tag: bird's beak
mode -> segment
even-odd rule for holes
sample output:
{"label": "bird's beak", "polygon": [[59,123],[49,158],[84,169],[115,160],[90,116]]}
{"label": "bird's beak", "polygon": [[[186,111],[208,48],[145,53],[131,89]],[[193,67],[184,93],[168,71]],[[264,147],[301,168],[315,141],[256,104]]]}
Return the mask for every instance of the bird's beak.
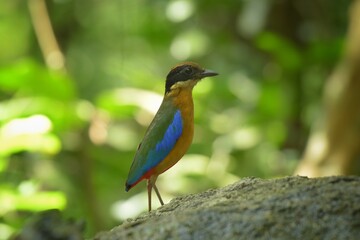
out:
{"label": "bird's beak", "polygon": [[209,77],[218,75],[219,74],[211,70],[206,69],[201,73],[200,74],[201,78]]}

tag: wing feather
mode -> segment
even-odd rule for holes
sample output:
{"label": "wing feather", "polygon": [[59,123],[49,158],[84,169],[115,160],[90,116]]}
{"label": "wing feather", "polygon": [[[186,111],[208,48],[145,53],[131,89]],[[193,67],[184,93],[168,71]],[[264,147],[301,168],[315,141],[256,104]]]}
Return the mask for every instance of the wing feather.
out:
{"label": "wing feather", "polygon": [[183,130],[183,124],[180,110],[176,109],[170,102],[163,101],[158,111],[148,129],[136,153],[131,167],[126,185],[128,189],[135,185],[144,175],[147,172],[158,165],[171,151],[182,134]]}

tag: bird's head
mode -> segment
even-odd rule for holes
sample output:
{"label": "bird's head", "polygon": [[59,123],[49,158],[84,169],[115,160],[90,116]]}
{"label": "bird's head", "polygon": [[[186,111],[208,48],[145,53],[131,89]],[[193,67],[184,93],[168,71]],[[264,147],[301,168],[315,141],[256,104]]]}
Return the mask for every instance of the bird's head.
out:
{"label": "bird's head", "polygon": [[196,85],[197,82],[203,78],[208,77],[219,75],[216,72],[202,68],[198,64],[190,62],[186,62],[181,64],[180,64],[171,69],[171,70],[168,74],[166,79],[165,94],[170,92],[171,91],[176,89],[187,88],[191,88]]}

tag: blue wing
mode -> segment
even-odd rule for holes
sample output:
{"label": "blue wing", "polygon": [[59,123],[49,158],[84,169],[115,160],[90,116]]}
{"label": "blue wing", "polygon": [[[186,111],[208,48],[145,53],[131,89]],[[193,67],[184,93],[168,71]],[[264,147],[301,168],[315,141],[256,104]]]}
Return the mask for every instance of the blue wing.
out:
{"label": "blue wing", "polygon": [[176,109],[170,102],[164,101],[163,102],[149,127],[138,149],[131,167],[126,185],[128,190],[140,180],[144,175],[147,172],[158,165],[171,151],[182,134],[183,130],[183,123],[180,110]]}

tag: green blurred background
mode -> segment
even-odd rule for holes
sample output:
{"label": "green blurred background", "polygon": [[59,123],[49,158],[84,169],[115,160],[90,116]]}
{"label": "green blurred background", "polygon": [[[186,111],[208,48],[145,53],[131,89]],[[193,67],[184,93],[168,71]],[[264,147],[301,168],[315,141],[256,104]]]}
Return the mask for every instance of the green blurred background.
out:
{"label": "green blurred background", "polygon": [[[50,41],[45,37],[41,46],[41,31],[35,32],[35,18],[46,24],[46,18],[32,6],[39,0],[1,0],[0,6],[0,236],[9,236],[21,228],[29,216],[39,211],[54,208],[63,210],[65,216],[86,220],[86,236],[91,236],[100,230],[110,229],[130,217],[134,217],[147,209],[146,190],[144,181],[127,193],[124,190],[125,179],[137,146],[161,101],[164,90],[164,79],[170,68],[179,62],[191,60],[220,73],[218,77],[202,80],[194,90],[195,114],[195,134],[194,141],[186,156],[174,167],[160,177],[157,184],[166,202],[177,196],[199,192],[216,187],[224,186],[246,176],[267,178],[291,175],[303,152],[311,126],[320,109],[324,82],[340,58],[346,30],[349,0],[237,0],[178,0],[172,1],[150,0],[58,0],[46,1],[46,6],[61,53],[54,56],[43,50]],[[159,205],[154,197],[155,208]]]}

